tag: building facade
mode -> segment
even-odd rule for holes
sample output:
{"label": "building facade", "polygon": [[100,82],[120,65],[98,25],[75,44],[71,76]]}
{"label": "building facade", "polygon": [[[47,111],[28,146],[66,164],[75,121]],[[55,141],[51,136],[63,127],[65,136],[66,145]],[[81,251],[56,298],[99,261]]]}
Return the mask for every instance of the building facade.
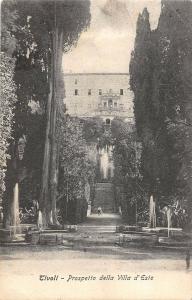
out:
{"label": "building facade", "polygon": [[65,97],[64,102],[66,106],[67,112],[69,114],[72,116],[87,117],[100,117],[107,123],[105,124],[110,124],[110,121],[115,117],[120,117],[129,121],[133,121],[133,95],[129,88],[129,75],[125,73],[69,73],[64,75],[65,93]]}

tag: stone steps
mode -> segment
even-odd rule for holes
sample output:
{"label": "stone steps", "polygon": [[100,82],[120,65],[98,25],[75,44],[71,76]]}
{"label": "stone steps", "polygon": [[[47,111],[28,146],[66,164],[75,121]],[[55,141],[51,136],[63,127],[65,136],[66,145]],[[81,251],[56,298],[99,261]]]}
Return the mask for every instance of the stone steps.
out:
{"label": "stone steps", "polygon": [[106,213],[113,213],[116,211],[115,206],[115,202],[114,187],[112,183],[97,183],[95,189],[95,197],[92,209],[92,212],[97,212],[97,208],[100,207],[101,207],[103,212]]}

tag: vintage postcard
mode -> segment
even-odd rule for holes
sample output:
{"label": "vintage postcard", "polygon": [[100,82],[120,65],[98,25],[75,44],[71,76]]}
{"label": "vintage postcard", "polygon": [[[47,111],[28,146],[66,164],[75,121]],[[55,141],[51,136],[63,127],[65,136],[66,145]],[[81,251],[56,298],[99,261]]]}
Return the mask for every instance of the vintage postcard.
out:
{"label": "vintage postcard", "polygon": [[192,2],[187,0],[2,0],[1,4],[0,119],[0,300],[192,300],[192,268],[191,264],[192,244]]}

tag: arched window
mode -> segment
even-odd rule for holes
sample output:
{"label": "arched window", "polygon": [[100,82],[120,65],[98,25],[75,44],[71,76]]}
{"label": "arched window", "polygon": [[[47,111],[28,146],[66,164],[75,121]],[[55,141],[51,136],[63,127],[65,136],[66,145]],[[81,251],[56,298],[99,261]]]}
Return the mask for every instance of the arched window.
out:
{"label": "arched window", "polygon": [[110,125],[111,124],[111,120],[110,119],[106,119],[106,125]]}

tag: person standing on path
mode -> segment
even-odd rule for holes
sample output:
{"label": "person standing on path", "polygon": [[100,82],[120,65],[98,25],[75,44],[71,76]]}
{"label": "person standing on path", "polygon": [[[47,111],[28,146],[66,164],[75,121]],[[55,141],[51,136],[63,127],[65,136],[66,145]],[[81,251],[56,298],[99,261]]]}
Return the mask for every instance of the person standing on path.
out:
{"label": "person standing on path", "polygon": [[102,208],[100,207],[98,207],[97,211],[98,215],[101,215],[102,213]]}

